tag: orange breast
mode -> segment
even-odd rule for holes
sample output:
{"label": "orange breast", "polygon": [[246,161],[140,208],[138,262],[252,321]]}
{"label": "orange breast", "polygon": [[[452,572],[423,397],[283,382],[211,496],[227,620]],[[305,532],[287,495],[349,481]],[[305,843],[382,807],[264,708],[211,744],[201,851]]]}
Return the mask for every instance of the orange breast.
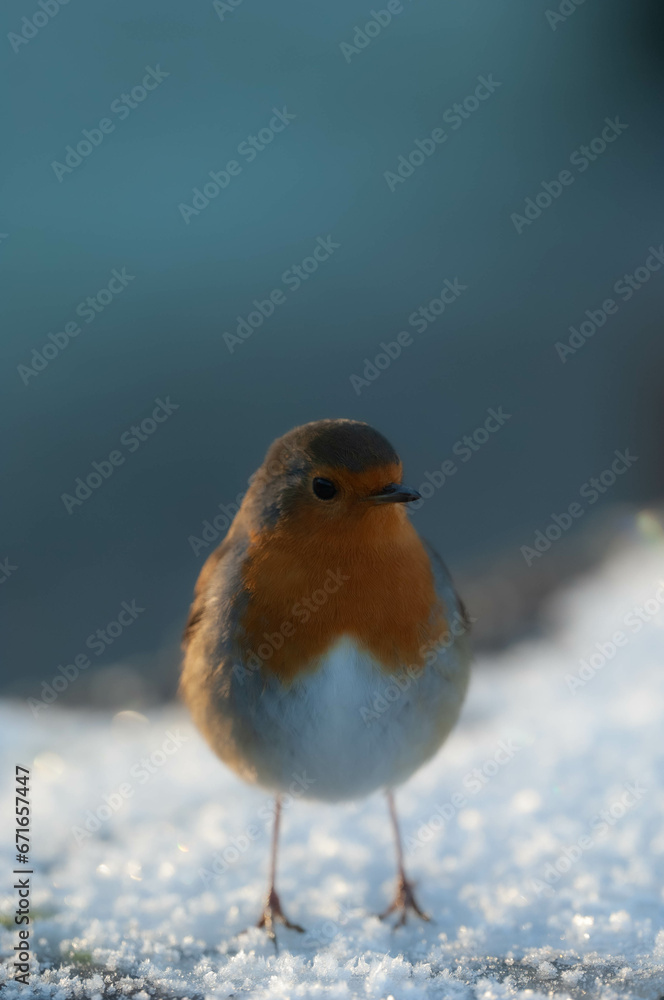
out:
{"label": "orange breast", "polygon": [[322,655],[345,633],[371,652],[389,673],[408,665],[422,665],[428,649],[447,632],[442,606],[437,598],[429,558],[402,505],[390,504],[379,507],[366,505],[350,516],[323,523],[316,509],[305,510],[287,523],[254,535],[244,571],[244,584],[250,596],[243,624],[246,650],[287,683],[304,670],[315,670]]}

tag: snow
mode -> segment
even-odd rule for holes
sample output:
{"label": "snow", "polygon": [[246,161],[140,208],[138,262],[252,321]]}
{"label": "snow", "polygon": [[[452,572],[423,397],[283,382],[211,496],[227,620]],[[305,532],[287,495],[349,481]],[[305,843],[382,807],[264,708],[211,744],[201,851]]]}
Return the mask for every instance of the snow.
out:
{"label": "snow", "polygon": [[[3,751],[2,816],[13,812],[13,763],[32,766],[34,948],[30,988],[12,982],[14,891],[2,901],[5,997],[272,998],[389,998],[626,997],[659,998],[664,992],[664,794],[662,788],[664,693],[664,586],[664,543],[652,533],[559,596],[550,609],[548,635],[477,663],[461,722],[439,755],[397,793],[409,871],[417,883],[420,902],[435,918],[429,925],[413,919],[395,933],[373,915],[390,901],[394,885],[394,854],[383,796],[340,807],[301,802],[296,795],[284,810],[278,888],[288,917],[308,928],[305,936],[279,928],[279,955],[260,930],[236,934],[256,921],[266,886],[271,809],[264,794],[244,786],[212,756],[179,706],[109,717],[51,707],[35,718],[22,703],[0,704]],[[88,836],[85,819],[102,807],[106,795],[117,808]],[[16,867],[9,826],[1,841],[5,873]],[[617,630],[625,636],[625,645],[608,646]]]}

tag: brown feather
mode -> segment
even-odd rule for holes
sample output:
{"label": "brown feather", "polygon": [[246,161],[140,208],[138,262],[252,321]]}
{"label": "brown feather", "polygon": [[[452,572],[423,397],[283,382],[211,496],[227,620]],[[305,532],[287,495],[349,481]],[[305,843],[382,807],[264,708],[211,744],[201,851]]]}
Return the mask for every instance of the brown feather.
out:
{"label": "brown feather", "polygon": [[[343,501],[328,505],[314,499],[303,501],[274,527],[253,534],[243,573],[244,586],[249,596],[241,643],[246,657],[253,655],[286,683],[302,672],[316,668],[319,659],[343,634],[352,636],[389,671],[423,663],[428,648],[443,637],[447,628],[442,608],[436,596],[434,580],[428,555],[401,504],[374,505],[365,498],[391,481],[399,481],[401,470],[396,464],[359,472],[320,468],[318,474],[332,478],[343,487]],[[330,594],[323,585],[335,579],[344,581]],[[307,618],[306,600],[314,603]]]}

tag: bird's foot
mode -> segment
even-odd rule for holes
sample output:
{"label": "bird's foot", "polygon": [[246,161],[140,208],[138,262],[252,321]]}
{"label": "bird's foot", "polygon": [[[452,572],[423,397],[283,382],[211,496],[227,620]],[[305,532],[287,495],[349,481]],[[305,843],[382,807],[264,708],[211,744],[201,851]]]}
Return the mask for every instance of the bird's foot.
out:
{"label": "bird's foot", "polygon": [[413,886],[403,873],[401,873],[398,880],[396,892],[394,900],[386,910],[379,914],[379,919],[383,920],[396,911],[400,916],[394,925],[393,930],[406,924],[408,911],[411,910],[422,919],[426,921],[430,921],[430,917],[420,908],[415,898]]}
{"label": "bird's foot", "polygon": [[289,929],[294,930],[300,933],[304,933],[304,928],[288,920],[282,909],[279,897],[275,890],[271,889],[268,895],[262,915],[256,926],[259,928],[264,928],[272,941],[276,944],[276,936],[274,927],[275,923],[281,923]]}

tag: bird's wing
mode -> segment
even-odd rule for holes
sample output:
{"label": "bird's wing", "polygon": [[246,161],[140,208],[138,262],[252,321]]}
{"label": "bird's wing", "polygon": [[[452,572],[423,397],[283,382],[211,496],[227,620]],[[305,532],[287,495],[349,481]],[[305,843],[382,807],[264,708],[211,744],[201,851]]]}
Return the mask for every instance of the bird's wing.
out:
{"label": "bird's wing", "polygon": [[453,610],[457,611],[463,623],[465,632],[470,631],[471,620],[466,608],[454,585],[452,578],[443,560],[436,550],[426,539],[421,539],[429,556],[434,575],[437,593],[443,600],[449,612]]}
{"label": "bird's wing", "polygon": [[199,629],[204,614],[206,602],[206,593],[208,585],[219,564],[230,551],[229,539],[227,537],[208,557],[201,570],[194,589],[194,599],[191,605],[189,614],[182,638],[182,647],[185,651]]}

